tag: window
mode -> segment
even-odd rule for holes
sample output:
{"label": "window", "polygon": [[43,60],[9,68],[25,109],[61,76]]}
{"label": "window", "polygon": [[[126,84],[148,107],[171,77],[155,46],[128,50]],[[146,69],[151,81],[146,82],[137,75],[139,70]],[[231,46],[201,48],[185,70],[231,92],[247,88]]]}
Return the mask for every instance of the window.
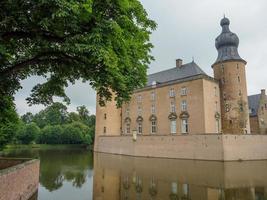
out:
{"label": "window", "polygon": [[215,129],[216,127],[216,133],[219,133],[220,131],[220,126],[219,119],[216,119],[215,127],[216,125]]}
{"label": "window", "polygon": [[237,69],[239,69],[239,64],[237,64]]}
{"label": "window", "polygon": [[218,92],[217,87],[214,87],[214,93],[216,97],[218,96]]}
{"label": "window", "polygon": [[240,102],[239,107],[240,112],[243,112],[244,110],[242,102],[241,104]]}
{"label": "window", "polygon": [[225,84],[225,78],[222,78],[221,81],[222,84]]}
{"label": "window", "polygon": [[171,123],[171,134],[176,134],[176,120],[172,120]]}
{"label": "window", "polygon": [[188,110],[187,109],[187,104],[186,100],[182,100],[181,106],[181,110],[184,111]]}
{"label": "window", "polygon": [[156,121],[154,120],[152,121],[151,122],[151,133],[154,134],[156,133],[156,129],[157,129],[156,125]]}
{"label": "window", "polygon": [[140,103],[142,102],[142,97],[143,96],[139,95],[137,97],[137,102]]}
{"label": "window", "polygon": [[188,119],[182,119],[181,123],[181,127],[182,129],[181,130],[182,134],[187,134],[188,132]]}
{"label": "window", "polygon": [[224,72],[224,65],[222,63],[221,68],[223,74]]}
{"label": "window", "polygon": [[186,87],[182,87],[181,90],[181,95],[183,96],[187,95],[187,88]]}
{"label": "window", "polygon": [[155,106],[156,105],[152,104],[151,109],[151,113],[154,114],[155,114],[156,110],[155,111]]}
{"label": "window", "polygon": [[104,131],[103,129],[104,134],[106,134],[106,127],[104,127]]}
{"label": "window", "polygon": [[130,113],[130,110],[128,106],[126,109],[126,116],[128,117]]}
{"label": "window", "polygon": [[126,122],[125,131],[126,134],[130,134],[130,122]]}
{"label": "window", "polygon": [[172,100],[170,107],[170,109],[171,113],[175,113],[176,111],[175,101],[174,103]]}
{"label": "window", "polygon": [[183,191],[183,196],[188,197],[189,193],[189,185],[188,184],[184,184],[182,185]]}
{"label": "window", "polygon": [[138,134],[142,134],[142,122],[138,122]]}
{"label": "window", "polygon": [[223,95],[224,101],[226,98],[226,94],[224,92]]}
{"label": "window", "polygon": [[239,90],[239,96],[243,95],[242,94],[241,90]]}
{"label": "window", "polygon": [[218,109],[218,102],[216,100],[215,105],[215,110],[217,113]]}
{"label": "window", "polygon": [[105,121],[107,118],[107,114],[105,112],[104,117]]}
{"label": "window", "polygon": [[142,107],[140,106],[138,106],[137,112],[139,116],[142,115]]}
{"label": "window", "polygon": [[169,92],[169,96],[171,97],[175,97],[175,93],[174,88],[171,88]]}
{"label": "window", "polygon": [[238,75],[238,82],[240,82],[240,77]]}
{"label": "window", "polygon": [[172,194],[177,194],[178,192],[178,187],[176,182],[172,182],[171,184],[171,188]]}
{"label": "window", "polygon": [[155,92],[153,92],[155,91],[151,92],[151,100],[154,101],[155,101]]}

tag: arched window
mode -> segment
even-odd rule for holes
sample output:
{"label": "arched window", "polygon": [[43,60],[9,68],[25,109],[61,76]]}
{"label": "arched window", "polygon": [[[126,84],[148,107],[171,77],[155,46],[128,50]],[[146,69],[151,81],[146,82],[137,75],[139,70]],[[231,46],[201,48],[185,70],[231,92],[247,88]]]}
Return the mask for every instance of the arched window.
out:
{"label": "arched window", "polygon": [[139,116],[136,121],[137,123],[137,132],[138,134],[142,134],[143,130],[143,118],[140,116]]}
{"label": "arched window", "polygon": [[157,130],[157,117],[155,115],[151,115],[149,119],[151,124],[151,134],[156,134]]}

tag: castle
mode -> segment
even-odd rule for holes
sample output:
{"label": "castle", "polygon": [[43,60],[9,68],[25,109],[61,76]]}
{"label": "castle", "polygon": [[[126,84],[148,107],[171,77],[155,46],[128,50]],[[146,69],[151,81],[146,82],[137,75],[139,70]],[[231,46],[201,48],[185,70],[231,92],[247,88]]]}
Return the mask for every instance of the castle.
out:
{"label": "castle", "polygon": [[[224,17],[220,23],[222,30],[221,34],[215,39],[215,45],[218,52],[218,56],[215,62],[212,66],[214,73],[214,77],[209,76],[193,61],[184,65],[181,59],[176,59],[176,67],[163,71],[154,74],[148,75],[148,80],[146,86],[135,91],[130,101],[124,104],[121,108],[117,108],[115,101],[108,102],[104,108],[97,105],[96,112],[96,130],[95,151],[141,156],[164,157],[217,160],[227,160],[246,159],[245,151],[255,151],[253,145],[248,147],[253,149],[245,149],[240,152],[242,148],[238,149],[237,154],[227,156],[226,145],[233,145],[233,138],[240,146],[244,140],[238,141],[242,137],[251,140],[261,140],[258,135],[250,138],[251,134],[250,120],[251,121],[253,133],[263,133],[267,131],[266,126],[259,127],[266,118],[258,117],[258,113],[266,117],[267,111],[267,99],[264,91],[262,91],[262,97],[260,109],[257,102],[259,98],[249,97],[251,105],[250,107],[247,94],[246,71],[246,61],[240,57],[238,52],[239,40],[238,36],[230,31],[229,27],[230,23],[229,19]],[[208,148],[215,148],[213,154],[206,152]],[[265,155],[256,155],[260,158],[267,157],[267,151]],[[185,148],[189,148],[188,152],[184,152]],[[256,114],[252,115],[252,108]],[[243,146],[244,149],[248,144]]]}

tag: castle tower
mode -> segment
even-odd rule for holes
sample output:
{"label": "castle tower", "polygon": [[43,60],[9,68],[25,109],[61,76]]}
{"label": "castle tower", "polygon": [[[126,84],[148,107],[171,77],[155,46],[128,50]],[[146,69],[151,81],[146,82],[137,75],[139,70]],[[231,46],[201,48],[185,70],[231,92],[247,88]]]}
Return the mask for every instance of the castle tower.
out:
{"label": "castle tower", "polygon": [[96,120],[95,135],[95,139],[94,150],[98,152],[98,140],[99,136],[117,136],[121,135],[121,108],[117,108],[115,99],[114,98],[114,94],[111,101],[106,102],[106,105],[102,107],[102,106],[99,105],[99,97],[97,94],[96,109]]}
{"label": "castle tower", "polygon": [[222,132],[226,134],[243,134],[250,133],[249,115],[248,102],[247,92],[246,75],[245,67],[247,62],[239,56],[238,50],[239,40],[238,36],[230,31],[229,27],[230,23],[229,19],[224,17],[219,24],[222,26],[222,31],[220,35],[216,38],[215,43],[216,48],[218,52],[218,56],[216,62],[212,66],[214,73],[214,78],[219,81],[221,102]]}

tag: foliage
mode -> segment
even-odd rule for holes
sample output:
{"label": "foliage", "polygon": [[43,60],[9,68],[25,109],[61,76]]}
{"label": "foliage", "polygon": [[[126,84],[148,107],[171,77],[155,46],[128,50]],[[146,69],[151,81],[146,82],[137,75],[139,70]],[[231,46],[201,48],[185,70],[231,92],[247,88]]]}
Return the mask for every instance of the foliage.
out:
{"label": "foliage", "polygon": [[33,117],[33,121],[41,128],[42,128],[46,125],[57,125],[64,124],[67,120],[67,108],[64,104],[57,102],[49,106],[45,109],[41,111]]}
{"label": "foliage", "polygon": [[60,125],[56,125],[52,126],[51,125],[47,125],[42,129],[41,134],[40,134],[37,142],[43,144],[60,144],[62,143],[62,139],[63,129]]}
{"label": "foliage", "polygon": [[40,128],[34,123],[30,123],[25,125],[18,131],[16,135],[16,139],[22,144],[30,144],[32,142],[39,136],[40,132]]}
{"label": "foliage", "polygon": [[27,112],[27,113],[21,116],[21,120],[25,123],[31,123],[33,120],[33,114],[29,112]]}
{"label": "foliage", "polygon": [[12,140],[15,135],[18,125],[19,119],[15,109],[15,106],[11,98],[5,96],[0,98],[0,142],[0,149],[1,149]]}
{"label": "foliage", "polygon": [[[125,100],[129,99],[133,90],[144,85],[146,81],[146,69],[152,58],[150,54],[152,45],[149,41],[150,34],[156,27],[155,22],[149,19],[139,0],[66,0],[30,0],[26,1],[20,0],[0,1],[0,96],[12,97],[21,86],[20,81],[32,75],[43,76],[48,80],[44,83],[35,85],[28,100],[29,105],[41,103],[47,105],[53,103],[53,96],[62,97],[65,102],[70,102],[63,89],[78,79],[89,82],[92,87],[97,90],[102,105],[111,98],[113,91],[119,106]],[[0,109],[6,106],[2,105]]]}

